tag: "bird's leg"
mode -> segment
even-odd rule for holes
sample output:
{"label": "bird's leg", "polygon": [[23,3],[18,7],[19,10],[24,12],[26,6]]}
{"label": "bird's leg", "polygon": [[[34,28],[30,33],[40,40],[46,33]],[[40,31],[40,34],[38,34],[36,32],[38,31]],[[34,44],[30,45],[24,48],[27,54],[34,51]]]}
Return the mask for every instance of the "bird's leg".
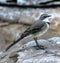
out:
{"label": "bird's leg", "polygon": [[38,45],[37,37],[34,37],[35,42],[38,48],[40,48],[39,43]]}
{"label": "bird's leg", "polygon": [[38,44],[37,37],[34,37],[34,39],[38,48],[40,49],[44,49],[42,50],[47,49],[43,46]]}

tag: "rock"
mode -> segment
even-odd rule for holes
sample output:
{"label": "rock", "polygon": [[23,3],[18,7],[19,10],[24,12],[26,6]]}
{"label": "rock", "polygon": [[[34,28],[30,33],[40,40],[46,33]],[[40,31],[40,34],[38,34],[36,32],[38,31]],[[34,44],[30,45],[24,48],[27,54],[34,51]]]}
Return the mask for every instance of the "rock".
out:
{"label": "rock", "polygon": [[[35,47],[36,46],[36,43],[34,41],[31,41],[23,45],[23,46],[21,46],[19,49],[15,49],[15,50],[13,50],[6,52],[7,53],[6,56],[1,60],[1,63],[8,62],[7,60],[9,58],[9,60],[12,60],[12,61],[17,63],[21,62],[21,63],[25,63],[25,62],[28,63],[28,62],[31,62],[31,63],[37,62],[40,63],[40,62],[43,62],[44,63],[44,62],[47,62],[48,63],[48,62],[59,62],[59,59],[60,59],[60,51],[59,51],[60,50],[60,47],[58,47],[58,45],[60,45],[59,43],[57,44],[57,42],[59,42],[60,41],[60,37],[53,37],[53,38],[49,38],[50,39],[44,40],[44,39],[38,40],[38,42],[40,45],[43,45],[44,47],[47,47],[47,49],[44,50],[39,49],[38,50]],[[57,47],[56,47],[57,46]],[[50,58],[50,59],[49,59]]]}
{"label": "rock", "polygon": [[48,55],[46,56],[39,56],[41,57],[37,56],[39,57],[30,58],[25,60],[20,59],[16,62],[19,63],[52,63],[50,62],[54,63],[58,62],[59,63],[60,61],[59,60],[60,58],[58,57],[53,56],[49,55],[51,56]]}
{"label": "rock", "polygon": [[[60,61],[59,62],[60,57],[60,53],[59,49],[57,49],[56,45],[58,45],[57,42],[58,41],[60,40],[60,37],[54,37],[47,40],[51,42],[51,44],[53,47],[48,48],[45,50],[36,50],[36,49],[32,47],[32,48],[21,51],[18,53],[19,57],[18,55],[18,59],[17,63],[21,63],[19,62],[24,63],[44,63],[57,62],[59,63]],[[31,44],[35,45],[32,43],[31,42],[30,47],[33,46]],[[53,41],[54,45],[52,45],[52,43]],[[45,40],[40,40],[42,41],[40,43],[43,41]],[[48,44],[49,46],[51,45],[49,44]],[[51,39],[52,41],[50,41]],[[27,45],[29,45],[28,43]],[[56,40],[55,41],[55,39],[56,39]],[[42,44],[43,46],[43,43]],[[46,43],[45,42],[45,44],[46,44]]]}

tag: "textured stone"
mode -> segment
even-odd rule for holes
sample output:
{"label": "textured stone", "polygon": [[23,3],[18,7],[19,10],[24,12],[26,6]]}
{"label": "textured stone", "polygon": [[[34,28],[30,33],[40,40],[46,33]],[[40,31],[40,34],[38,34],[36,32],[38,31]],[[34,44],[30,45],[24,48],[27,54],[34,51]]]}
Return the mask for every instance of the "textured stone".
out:
{"label": "textured stone", "polygon": [[[57,62],[59,63],[60,61],[59,59],[60,59],[60,51],[59,50],[60,50],[60,47],[59,48],[57,43],[58,40],[60,42],[60,37],[53,37],[53,38],[48,39],[48,46],[47,46],[47,49],[44,50],[37,50],[34,48],[33,47],[31,48],[31,47],[33,45],[34,46],[34,44],[32,42],[30,42],[31,43],[30,45],[30,48],[29,49],[25,49],[25,50],[20,51],[18,54],[19,56],[18,56],[18,60],[17,63],[21,62],[21,63],[50,63],[53,62],[53,63],[57,63]],[[44,43],[41,44],[41,42],[43,42],[43,40],[38,41],[42,46]],[[27,44],[29,46],[28,42],[25,47],[27,47]],[[49,40],[51,44],[49,44]],[[46,42],[45,44],[47,44]],[[32,45],[31,44],[32,44]],[[60,44],[59,44],[60,45]],[[46,46],[46,45],[45,46]],[[57,46],[57,47],[56,46]]]}

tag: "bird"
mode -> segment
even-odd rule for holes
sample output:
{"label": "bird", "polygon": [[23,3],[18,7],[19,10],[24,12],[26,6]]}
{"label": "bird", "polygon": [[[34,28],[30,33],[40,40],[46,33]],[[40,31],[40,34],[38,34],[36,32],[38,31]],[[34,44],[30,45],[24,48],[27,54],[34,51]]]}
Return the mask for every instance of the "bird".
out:
{"label": "bird", "polygon": [[50,22],[48,21],[44,21],[45,19],[51,16],[52,15],[46,14],[42,14],[39,19],[38,21],[37,21],[25,30],[18,39],[8,46],[5,50],[6,51],[7,51],[14,45],[24,38],[30,35],[32,35],[36,44],[39,49],[45,49],[45,47],[41,45],[38,44],[37,38],[40,36],[44,35],[44,33],[46,33],[50,26]]}

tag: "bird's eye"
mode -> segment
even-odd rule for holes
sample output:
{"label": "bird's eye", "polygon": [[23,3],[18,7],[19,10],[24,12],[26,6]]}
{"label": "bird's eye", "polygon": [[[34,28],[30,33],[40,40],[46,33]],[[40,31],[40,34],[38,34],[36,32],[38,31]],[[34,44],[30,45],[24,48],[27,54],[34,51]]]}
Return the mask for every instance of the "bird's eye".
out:
{"label": "bird's eye", "polygon": [[50,26],[50,22],[46,22],[49,24]]}

